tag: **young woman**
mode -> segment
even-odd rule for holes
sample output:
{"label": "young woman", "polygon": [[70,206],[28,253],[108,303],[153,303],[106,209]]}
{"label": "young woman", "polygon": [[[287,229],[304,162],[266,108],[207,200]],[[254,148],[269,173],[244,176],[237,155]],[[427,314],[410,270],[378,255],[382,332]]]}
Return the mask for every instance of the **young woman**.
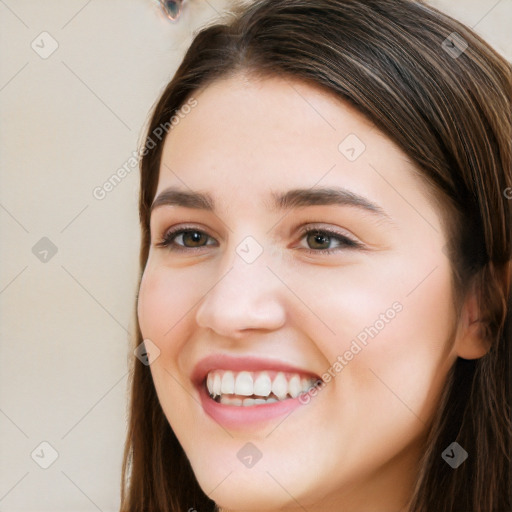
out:
{"label": "young woman", "polygon": [[140,207],[142,234],[140,287],[137,306],[138,347],[145,347],[150,360],[134,359],[129,426],[123,469],[122,512],[195,511],[494,512],[510,510],[510,402],[512,177],[511,66],[470,29],[425,4],[404,0],[263,0],[250,4],[227,21],[198,32],[179,69],[154,108],[142,153]]}

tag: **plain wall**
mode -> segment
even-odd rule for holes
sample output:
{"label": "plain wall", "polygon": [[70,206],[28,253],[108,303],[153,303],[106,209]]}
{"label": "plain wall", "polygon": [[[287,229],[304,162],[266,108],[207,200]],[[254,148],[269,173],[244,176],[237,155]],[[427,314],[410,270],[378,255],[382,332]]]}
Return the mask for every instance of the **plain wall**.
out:
{"label": "plain wall", "polygon": [[[138,169],[129,162],[136,150],[151,106],[178,66],[194,30],[227,8],[229,0],[189,0],[179,21],[174,24],[162,16],[156,0],[73,0],[63,1],[7,0],[0,2],[0,163],[1,169],[0,214],[1,251],[0,288],[0,511],[118,511],[121,462],[126,427],[127,373],[138,272],[139,229],[137,207]],[[431,3],[467,23],[504,54],[512,58],[512,39],[508,30],[512,22],[512,1],[436,0]],[[93,194],[124,164],[130,172],[100,200]],[[59,455],[47,469],[40,467],[51,463],[53,450]],[[56,42],[59,48],[47,56]]]}

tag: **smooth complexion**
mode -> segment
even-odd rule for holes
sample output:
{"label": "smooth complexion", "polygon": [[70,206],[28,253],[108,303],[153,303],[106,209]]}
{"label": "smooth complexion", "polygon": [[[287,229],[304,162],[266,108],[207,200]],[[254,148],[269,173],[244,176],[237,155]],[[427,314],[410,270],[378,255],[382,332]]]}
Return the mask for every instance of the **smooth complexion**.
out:
{"label": "smooth complexion", "polygon": [[[276,78],[260,80],[239,74],[195,92],[198,104],[170,133],[165,141],[156,197],[169,188],[208,194],[215,204],[215,211],[161,202],[151,213],[151,246],[139,293],[138,312],[142,335],[160,347],[161,355],[150,367],[162,409],[186,453],[202,489],[224,509],[264,511],[289,510],[363,512],[395,512],[404,508],[411,492],[424,440],[448,371],[458,355],[469,358],[483,356],[472,325],[475,314],[469,301],[460,318],[455,317],[450,263],[443,249],[446,244],[441,215],[405,155],[367,120],[340,100],[313,85]],[[398,301],[403,309],[308,403],[276,417],[222,424],[205,412],[192,376],[198,362],[210,355],[259,358],[288,364],[321,376],[350,346],[352,341]],[[297,189],[333,188],[344,189],[373,203],[378,212],[354,205],[322,204],[282,210],[273,207],[273,196]],[[350,161],[337,147],[352,133],[367,147],[355,161]],[[248,264],[235,250],[250,235],[264,250],[254,262]],[[250,441],[263,455],[250,469],[236,455]],[[358,245],[333,237],[317,238],[301,233],[303,227],[337,232]],[[182,227],[204,235],[176,235],[168,248],[160,245],[169,230]]]}

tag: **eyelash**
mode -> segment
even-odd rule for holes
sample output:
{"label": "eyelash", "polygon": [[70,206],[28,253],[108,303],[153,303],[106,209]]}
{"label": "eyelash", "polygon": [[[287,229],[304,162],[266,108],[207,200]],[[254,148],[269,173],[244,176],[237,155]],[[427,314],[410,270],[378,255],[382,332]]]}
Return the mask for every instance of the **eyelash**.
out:
{"label": "eyelash", "polygon": [[[311,254],[331,254],[342,249],[363,249],[362,244],[340,233],[328,229],[314,228],[302,228],[300,234],[301,241],[305,237],[311,234],[317,234],[326,236],[332,240],[336,240],[341,246],[329,249],[319,249],[303,248],[301,249]],[[216,245],[214,244],[209,244],[196,247],[186,247],[174,244],[174,239],[179,235],[189,232],[195,232],[203,234],[210,238],[213,238],[203,231],[193,226],[182,226],[177,228],[168,230],[161,240],[155,246],[161,248],[166,248],[171,251],[176,252],[188,252],[197,250],[201,250],[209,245]]]}

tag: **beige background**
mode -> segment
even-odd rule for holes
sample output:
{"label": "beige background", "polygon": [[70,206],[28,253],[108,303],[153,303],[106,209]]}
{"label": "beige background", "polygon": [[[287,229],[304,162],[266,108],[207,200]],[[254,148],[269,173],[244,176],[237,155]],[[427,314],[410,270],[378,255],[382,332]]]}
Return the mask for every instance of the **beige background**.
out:
{"label": "beige background", "polygon": [[[129,340],[136,289],[139,236],[137,210],[138,175],[136,167],[100,201],[92,193],[134,154],[149,110],[178,65],[194,30],[229,6],[229,0],[188,0],[179,23],[173,24],[162,16],[155,0],[70,0],[66,1],[0,0],[0,106],[1,112],[0,139],[1,188],[0,197],[0,232],[2,237],[0,279],[0,511],[118,511],[121,458],[124,439]],[[512,58],[512,37],[507,33],[512,20],[512,0],[435,1],[431,2],[473,27],[504,54]],[[44,60],[30,45],[43,52],[58,44],[57,50]],[[50,252],[40,238],[47,237],[57,249],[55,256]],[[37,465],[51,462],[52,449],[59,456],[47,470]]]}

